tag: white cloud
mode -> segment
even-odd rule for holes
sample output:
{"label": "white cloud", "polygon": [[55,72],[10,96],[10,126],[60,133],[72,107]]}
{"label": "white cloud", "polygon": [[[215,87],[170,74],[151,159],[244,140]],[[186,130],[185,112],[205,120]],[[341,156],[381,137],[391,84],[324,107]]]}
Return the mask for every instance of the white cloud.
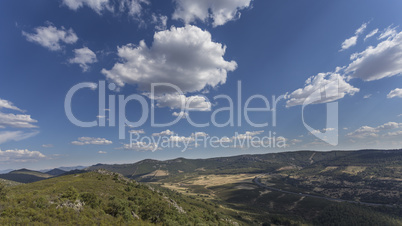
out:
{"label": "white cloud", "polygon": [[336,131],[336,129],[334,128],[324,128],[323,131],[326,132],[332,131]]}
{"label": "white cloud", "polygon": [[368,94],[366,95],[362,98],[366,99],[370,98],[372,95],[373,94]]}
{"label": "white cloud", "polygon": [[183,95],[173,94],[162,94],[164,95],[160,95],[152,97],[157,101],[157,102],[156,106],[161,108],[165,107],[169,107],[172,109],[179,109],[189,111],[210,111],[211,109],[211,103],[205,98],[207,97],[197,95],[193,96],[187,97]]}
{"label": "white cloud", "polygon": [[192,133],[192,135],[190,136],[195,137],[206,137],[209,135],[207,133],[203,132],[195,132],[197,133]]}
{"label": "white cloud", "polygon": [[0,150],[0,162],[31,162],[46,158],[46,156],[40,152],[36,151],[30,151],[26,149],[22,149],[20,150],[17,149],[13,150],[6,150],[4,151]]}
{"label": "white cloud", "polygon": [[402,98],[402,89],[398,88],[395,89],[391,91],[390,92],[387,96],[387,98],[392,98],[397,97]]}
{"label": "white cloud", "polygon": [[233,140],[231,138],[224,136],[225,137],[221,137],[218,141],[214,141],[213,143],[221,143],[219,144],[226,143],[231,143]]}
{"label": "white cloud", "polygon": [[303,142],[302,140],[298,139],[292,139],[290,142],[293,144],[295,144]]}
{"label": "white cloud", "polygon": [[345,50],[355,45],[356,45],[358,36],[353,36],[345,40],[342,44],[342,49],[340,50]]}
{"label": "white cloud", "polygon": [[[388,39],[381,42],[375,47],[371,46],[362,52],[354,54],[352,58],[353,62],[345,69],[345,72],[349,74],[349,78],[359,78],[365,81],[371,81],[393,76],[402,73],[402,32],[396,34],[396,32],[394,29],[394,35],[387,34]],[[391,31],[386,33],[392,33]]]}
{"label": "white cloud", "polygon": [[348,49],[353,46],[356,45],[357,41],[358,38],[360,34],[362,34],[367,27],[367,24],[369,23],[363,23],[355,32],[355,36],[353,36],[345,40],[342,44],[341,51]]}
{"label": "white cloud", "polygon": [[103,151],[98,151],[99,154],[107,154],[107,152]]}
{"label": "white cloud", "polygon": [[402,135],[402,131],[398,131],[394,132],[389,132],[386,134],[384,135],[387,136],[398,136]]}
{"label": "white cloud", "polygon": [[33,119],[32,119],[30,115],[20,114],[14,114],[10,113],[8,114],[0,112],[0,127],[4,127],[23,128],[37,128],[37,126],[32,124],[37,122],[37,120]]}
{"label": "white cloud", "polygon": [[[0,111],[0,129],[4,129],[9,127],[23,129],[28,129],[37,128],[37,126],[33,124],[38,122],[36,121],[38,120],[32,119],[30,115],[22,114],[4,113]],[[38,131],[24,131],[18,130],[20,131],[0,131],[0,144],[10,141],[18,141],[29,138],[38,134]],[[11,102],[0,98],[0,110],[4,109],[8,109],[17,111],[24,112],[24,111],[17,107]]]}
{"label": "white cloud", "polygon": [[124,12],[127,11],[127,13],[131,16],[139,16],[141,13],[143,9],[142,4],[150,4],[148,0],[123,0],[120,2],[120,6],[119,8],[120,12]]}
{"label": "white cloud", "polygon": [[159,133],[153,133],[152,136],[170,136],[174,134],[174,132],[168,129]]}
{"label": "white cloud", "polygon": [[113,142],[104,138],[100,138],[86,137],[82,137],[78,138],[78,141],[76,141],[70,142],[74,145],[91,145],[89,144],[96,145],[109,145],[113,143]]}
{"label": "white cloud", "polygon": [[77,10],[82,7],[86,6],[90,8],[100,15],[101,15],[103,11],[108,11],[114,13],[120,13],[127,12],[131,16],[135,17],[140,15],[143,9],[142,4],[149,4],[149,0],[121,0],[117,1],[107,0],[63,0],[63,4],[72,10]]}
{"label": "white cloud", "polygon": [[368,23],[364,23],[356,30],[355,34],[358,35],[362,34],[365,30],[367,27]]}
{"label": "white cloud", "polygon": [[79,40],[77,36],[71,28],[67,30],[63,26],[59,29],[50,24],[46,27],[38,27],[34,29],[35,33],[31,34],[24,31],[21,33],[26,37],[27,41],[33,42],[38,44],[52,51],[62,50],[62,43],[68,44],[72,44]]}
{"label": "white cloud", "polygon": [[0,144],[10,141],[18,141],[22,140],[27,139],[36,135],[40,132],[36,131],[29,132],[19,131],[1,131],[0,134]]}
{"label": "white cloud", "polygon": [[[357,92],[359,92],[359,89],[354,87],[345,81],[345,79],[340,75],[336,73],[332,73],[320,73],[307,79],[305,83],[305,87],[297,89],[286,97],[288,100],[286,104],[287,107],[302,105],[306,101],[314,100],[313,102],[314,104],[325,103],[331,102],[342,98],[346,95],[350,95],[352,96]],[[317,91],[325,91],[325,95],[320,95],[320,99],[316,101],[317,95]]]}
{"label": "white cloud", "polygon": [[130,144],[125,144],[123,148],[127,150],[144,151],[153,151],[151,152],[158,150],[162,150],[157,144],[153,143],[138,142],[134,142]]}
{"label": "white cloud", "polygon": [[173,111],[172,116],[183,118],[189,117],[187,116],[189,115],[188,112],[180,111],[182,112],[174,112]]}
{"label": "white cloud", "polygon": [[395,129],[402,128],[402,123],[390,122],[389,122],[382,125],[376,127],[364,126],[363,126],[352,132],[347,134],[348,137],[361,139],[366,138],[372,138],[379,137],[379,133],[382,131],[390,130]]}
{"label": "white cloud", "polygon": [[138,130],[130,130],[129,133],[143,134],[145,134],[145,131],[142,129]]}
{"label": "white cloud", "polygon": [[314,135],[314,134],[318,134],[322,132],[319,130],[312,130],[310,133]]}
{"label": "white cloud", "polygon": [[259,135],[263,133],[264,131],[262,130],[260,131],[247,131],[243,134],[237,134],[231,139],[238,139],[240,140],[245,139],[249,139],[257,135]]}
{"label": "white cloud", "polygon": [[215,27],[236,19],[240,18],[240,10],[250,7],[251,0],[222,0],[218,1],[210,0],[175,0],[176,4],[176,8],[173,15],[173,19],[181,19],[187,24],[194,22],[198,19],[204,22],[211,18],[213,21],[213,26]]}
{"label": "white cloud", "polygon": [[402,126],[402,123],[391,122],[387,122],[389,123],[386,123],[377,127],[378,130],[385,130],[396,129]]}
{"label": "white cloud", "polygon": [[22,112],[24,112],[24,111],[17,107],[11,102],[0,98],[0,111],[2,108],[14,110]]}
{"label": "white cloud", "polygon": [[396,36],[397,34],[396,28],[398,27],[392,27],[390,26],[386,28],[380,35],[378,39],[380,40],[383,39],[388,38],[392,38]]}
{"label": "white cloud", "polygon": [[145,43],[145,41],[141,41],[138,46],[131,44],[126,45],[118,48],[119,63],[116,63],[111,70],[102,69],[102,72],[106,77],[122,87],[127,83],[137,85],[140,90],[146,91],[150,91],[151,83],[170,83],[176,85],[185,93],[199,91],[203,89],[207,86],[215,87],[226,82],[227,72],[236,70],[237,65],[235,61],[227,62],[223,57],[225,53],[226,47],[221,44],[212,41],[211,35],[208,31],[204,31],[197,27],[188,25],[188,26],[179,28],[173,27],[169,30],[156,32],[152,46],[148,47]]}
{"label": "white cloud", "polygon": [[73,10],[76,10],[84,6],[84,5],[89,7],[93,10],[100,14],[102,10],[108,8],[109,0],[63,0],[63,3],[69,8]]}
{"label": "white cloud", "polygon": [[377,34],[379,30],[380,29],[374,29],[374,30],[370,32],[370,33],[365,36],[364,41],[373,36]]}
{"label": "white cloud", "polygon": [[193,142],[195,140],[194,137],[190,136],[190,137],[181,136],[174,135],[170,136],[169,140],[175,142],[179,142],[186,143]]}
{"label": "white cloud", "polygon": [[91,64],[97,62],[97,58],[95,53],[87,47],[82,47],[84,48],[76,49],[74,51],[75,57],[71,59],[69,59],[69,63],[74,64],[79,64],[79,65],[85,73],[89,68],[88,64]]}
{"label": "white cloud", "polygon": [[47,148],[51,148],[55,146],[52,144],[43,144],[42,147]]}

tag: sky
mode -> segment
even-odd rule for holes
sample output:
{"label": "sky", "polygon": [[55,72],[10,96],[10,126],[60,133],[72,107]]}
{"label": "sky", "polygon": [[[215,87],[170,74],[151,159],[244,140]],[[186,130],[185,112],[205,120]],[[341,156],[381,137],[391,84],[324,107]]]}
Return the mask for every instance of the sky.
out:
{"label": "sky", "polygon": [[401,0],[378,1],[370,0],[339,1],[287,0],[162,0],[19,0],[21,1],[0,1],[0,170],[21,168],[40,169],[81,165],[87,166],[99,163],[132,163],[145,159],[200,158],[304,150],[319,150],[398,149],[402,144],[402,29]]}

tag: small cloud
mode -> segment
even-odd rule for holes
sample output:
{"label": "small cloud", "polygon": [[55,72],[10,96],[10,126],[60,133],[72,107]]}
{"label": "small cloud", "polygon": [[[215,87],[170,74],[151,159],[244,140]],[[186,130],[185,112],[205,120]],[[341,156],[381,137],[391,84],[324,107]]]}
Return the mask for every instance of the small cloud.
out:
{"label": "small cloud", "polygon": [[192,133],[192,135],[190,136],[195,137],[206,137],[209,135],[207,133],[203,132],[195,132],[197,133]]}
{"label": "small cloud", "polygon": [[143,134],[145,134],[145,132],[142,128],[141,130],[130,130],[129,133]]}
{"label": "small cloud", "polygon": [[159,133],[153,133],[152,136],[170,136],[174,134],[174,132],[168,129]]}
{"label": "small cloud", "polygon": [[52,148],[55,146],[52,144],[43,144],[42,147],[45,148]]}
{"label": "small cloud", "polygon": [[98,151],[99,154],[107,154],[107,152],[103,151]]}
{"label": "small cloud", "polygon": [[88,64],[92,64],[97,62],[97,58],[95,53],[93,51],[86,47],[82,47],[84,48],[72,50],[74,51],[75,57],[71,59],[69,59],[69,63],[72,64],[79,64],[83,71],[84,72],[88,71],[89,67]]}
{"label": "small cloud", "polygon": [[62,43],[68,44],[72,44],[77,42],[78,38],[74,31],[71,28],[67,30],[64,27],[58,28],[49,23],[47,27],[42,26],[34,29],[35,33],[29,33],[22,31],[22,35],[26,37],[27,41],[31,42],[36,43],[52,51],[58,51],[62,49]]}
{"label": "small cloud", "polygon": [[366,95],[362,98],[366,99],[370,98],[372,95],[373,94],[368,94]]}
{"label": "small cloud", "polygon": [[189,114],[187,113],[189,112],[185,112],[181,111],[182,112],[174,112],[173,111],[172,116],[183,118],[187,118]]}
{"label": "small cloud", "polygon": [[398,88],[395,89],[391,91],[390,92],[387,96],[387,98],[393,98],[395,97],[402,98],[402,89]]}
{"label": "small cloud", "polygon": [[78,141],[71,142],[71,144],[76,145],[81,145],[79,146],[86,145],[109,145],[113,143],[113,142],[104,138],[100,138],[86,137],[82,137],[78,138]]}
{"label": "small cloud", "polygon": [[368,38],[369,38],[373,36],[378,33],[379,29],[376,29],[372,31],[368,34],[366,36],[364,39],[365,42]]}
{"label": "small cloud", "polygon": [[342,44],[341,51],[348,49],[353,46],[356,45],[357,41],[358,38],[360,34],[362,34],[367,27],[368,23],[363,23],[355,32],[355,36],[353,36],[345,40]]}
{"label": "small cloud", "polygon": [[0,162],[12,162],[14,163],[33,162],[37,161],[41,159],[45,159],[46,157],[45,155],[38,151],[30,151],[27,149],[16,149],[12,150],[6,150],[4,151],[0,150]]}
{"label": "small cloud", "polygon": [[0,98],[0,109],[4,108],[7,109],[14,110],[22,112],[24,112],[24,110],[22,110],[14,105],[12,102],[5,100]]}
{"label": "small cloud", "polygon": [[175,0],[176,6],[175,10],[172,17],[173,19],[177,20],[179,19],[184,21],[184,23],[189,24],[198,20],[205,22],[211,17],[212,21],[213,28],[224,24],[230,21],[238,19],[241,15],[240,11],[247,8],[251,7],[251,0],[220,0],[218,4],[218,2],[211,1],[189,0]]}

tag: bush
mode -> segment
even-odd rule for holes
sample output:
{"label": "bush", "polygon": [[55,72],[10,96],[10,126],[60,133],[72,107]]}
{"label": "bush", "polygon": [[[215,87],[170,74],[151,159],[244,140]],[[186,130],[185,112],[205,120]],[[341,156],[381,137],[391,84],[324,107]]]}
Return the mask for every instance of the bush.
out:
{"label": "bush", "polygon": [[88,193],[88,192],[80,195],[81,200],[87,205],[94,209],[100,206],[101,202],[101,200],[93,193]]}
{"label": "bush", "polygon": [[70,186],[67,190],[62,196],[62,198],[63,198],[70,199],[68,200],[75,202],[73,201],[77,200],[78,196],[78,192],[77,191],[74,187]]}

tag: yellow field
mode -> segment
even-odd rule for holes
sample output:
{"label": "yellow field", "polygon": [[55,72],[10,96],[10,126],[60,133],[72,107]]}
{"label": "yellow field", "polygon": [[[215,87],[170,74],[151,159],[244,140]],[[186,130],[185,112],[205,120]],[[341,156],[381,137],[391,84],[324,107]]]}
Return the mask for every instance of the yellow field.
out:
{"label": "yellow field", "polygon": [[[188,195],[197,195],[197,193],[193,193],[189,187],[193,185],[204,186],[205,188],[227,184],[242,183],[250,183],[255,176],[258,176],[255,174],[240,174],[236,175],[214,175],[200,176],[193,178],[189,178],[182,181],[178,183],[164,183],[160,185],[166,188]],[[251,190],[256,188],[256,186],[248,184],[240,184],[235,187],[237,189],[242,189]],[[212,198],[214,195],[212,191],[209,195],[207,194],[203,194],[203,198]]]}
{"label": "yellow field", "polygon": [[206,187],[217,186],[227,184],[250,182],[252,181],[252,179],[257,175],[255,174],[239,174],[235,175],[216,175],[200,176],[194,179],[188,181],[183,182],[187,184],[198,185],[203,185]]}
{"label": "yellow field", "polygon": [[343,171],[341,172],[353,175],[356,175],[361,172],[363,172],[366,168],[367,167],[355,166],[349,166]]}

